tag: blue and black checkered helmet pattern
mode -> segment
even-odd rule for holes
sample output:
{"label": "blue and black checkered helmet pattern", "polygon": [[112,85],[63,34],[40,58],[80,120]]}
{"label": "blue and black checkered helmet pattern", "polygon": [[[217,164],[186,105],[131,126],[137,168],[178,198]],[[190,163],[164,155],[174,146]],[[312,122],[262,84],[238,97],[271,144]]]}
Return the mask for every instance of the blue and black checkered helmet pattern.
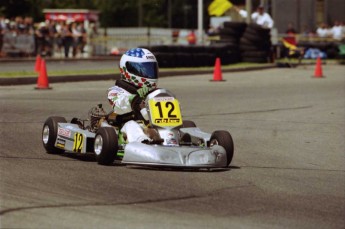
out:
{"label": "blue and black checkered helmet pattern", "polygon": [[120,65],[121,79],[130,83],[134,85],[139,88],[145,86],[149,88],[156,88],[158,79],[158,65],[157,61],[155,57],[149,50],[142,48],[135,48],[127,51],[122,56],[120,61]]}

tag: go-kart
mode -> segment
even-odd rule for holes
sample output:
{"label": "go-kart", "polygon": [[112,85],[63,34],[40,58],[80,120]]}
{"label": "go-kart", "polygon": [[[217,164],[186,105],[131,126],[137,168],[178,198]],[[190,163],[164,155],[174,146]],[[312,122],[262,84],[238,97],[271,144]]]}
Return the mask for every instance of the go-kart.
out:
{"label": "go-kart", "polygon": [[[116,160],[120,160],[122,164],[135,165],[198,168],[217,168],[228,167],[232,160],[234,151],[233,141],[229,132],[223,130],[215,131],[211,134],[203,132],[197,127],[193,121],[182,120],[181,112],[179,102],[171,92],[165,89],[157,89],[147,95],[144,101],[144,109],[141,109],[139,121],[143,127],[145,133],[153,140],[149,142],[132,142],[128,143],[125,134],[121,132],[121,127],[125,121],[123,117],[112,112],[106,113],[101,104],[92,108],[89,112],[89,118],[85,120],[74,118],[68,123],[64,117],[49,117],[43,125],[42,136],[43,145],[47,152],[54,154],[62,153],[66,151],[76,153],[94,153],[96,157],[97,162],[102,165],[111,165]],[[134,106],[132,110],[138,110]],[[136,96],[134,100],[140,96]]]}

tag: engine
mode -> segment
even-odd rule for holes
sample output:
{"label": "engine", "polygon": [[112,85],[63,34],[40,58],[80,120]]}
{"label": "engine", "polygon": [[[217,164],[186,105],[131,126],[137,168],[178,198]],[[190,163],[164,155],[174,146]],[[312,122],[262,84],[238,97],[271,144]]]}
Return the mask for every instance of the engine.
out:
{"label": "engine", "polygon": [[90,122],[89,131],[94,132],[95,132],[98,130],[100,122],[101,119],[106,117],[107,113],[105,111],[102,106],[102,104],[98,104],[98,105],[90,109],[88,113],[89,118]]}

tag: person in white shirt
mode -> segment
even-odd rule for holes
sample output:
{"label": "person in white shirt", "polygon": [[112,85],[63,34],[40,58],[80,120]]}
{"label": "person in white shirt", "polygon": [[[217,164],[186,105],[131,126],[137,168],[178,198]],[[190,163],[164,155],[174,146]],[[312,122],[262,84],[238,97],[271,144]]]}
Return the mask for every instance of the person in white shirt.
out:
{"label": "person in white shirt", "polygon": [[[256,12],[252,13],[251,18],[253,22],[257,24],[263,26],[261,27],[272,29],[274,25],[274,22],[270,15],[268,13],[264,12],[264,7],[265,6],[261,5],[257,8]],[[248,16],[248,12],[242,9],[240,9],[236,7],[237,8],[235,8],[242,17],[245,18]]]}
{"label": "person in white shirt", "polygon": [[342,27],[340,22],[339,21],[335,21],[334,24],[335,25],[331,28],[332,38],[336,40],[340,40],[339,41],[343,39],[344,35],[343,27]]}
{"label": "person in white shirt", "polygon": [[322,23],[320,26],[320,27],[317,28],[316,33],[320,38],[325,38],[330,37],[331,33],[331,32],[326,23]]}

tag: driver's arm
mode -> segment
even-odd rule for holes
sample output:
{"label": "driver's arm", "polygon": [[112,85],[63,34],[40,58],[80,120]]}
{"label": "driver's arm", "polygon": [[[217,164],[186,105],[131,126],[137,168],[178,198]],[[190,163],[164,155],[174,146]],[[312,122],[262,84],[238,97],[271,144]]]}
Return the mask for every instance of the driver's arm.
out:
{"label": "driver's arm", "polygon": [[114,112],[120,115],[128,113],[132,111],[131,105],[131,101],[133,97],[133,95],[121,88],[115,86],[115,87],[110,88],[108,91],[108,99],[113,108]]}

